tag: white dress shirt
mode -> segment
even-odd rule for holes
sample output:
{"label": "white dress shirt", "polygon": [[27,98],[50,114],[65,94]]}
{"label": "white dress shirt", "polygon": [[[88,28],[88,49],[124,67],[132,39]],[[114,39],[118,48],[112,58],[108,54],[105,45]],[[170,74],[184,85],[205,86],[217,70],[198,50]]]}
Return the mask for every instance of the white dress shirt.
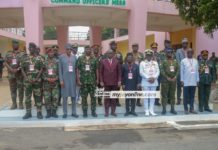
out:
{"label": "white dress shirt", "polygon": [[182,60],[181,63],[180,73],[181,77],[181,81],[184,82],[184,86],[197,86],[197,82],[199,82],[199,70],[198,61],[195,59],[193,58],[189,59],[191,58],[186,58]]}

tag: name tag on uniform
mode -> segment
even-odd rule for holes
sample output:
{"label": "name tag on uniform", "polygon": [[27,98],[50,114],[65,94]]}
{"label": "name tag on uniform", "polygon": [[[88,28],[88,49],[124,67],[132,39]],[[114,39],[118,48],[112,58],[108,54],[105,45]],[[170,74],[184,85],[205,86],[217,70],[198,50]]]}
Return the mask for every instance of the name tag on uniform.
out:
{"label": "name tag on uniform", "polygon": [[16,65],[17,63],[17,59],[13,58],[15,59],[12,59],[12,65]]}
{"label": "name tag on uniform", "polygon": [[133,74],[132,73],[128,73],[128,79],[133,79]]}
{"label": "name tag on uniform", "polygon": [[48,69],[48,75],[53,75],[53,69]]}
{"label": "name tag on uniform", "polygon": [[171,65],[170,68],[170,72],[175,72],[175,67]]}
{"label": "name tag on uniform", "polygon": [[209,68],[207,66],[205,69],[205,74],[209,74]]}
{"label": "name tag on uniform", "polygon": [[68,70],[69,72],[73,72],[73,66],[71,64],[69,67],[68,65]]}
{"label": "name tag on uniform", "polygon": [[30,71],[34,71],[35,67],[33,64],[30,64],[29,69]]}
{"label": "name tag on uniform", "polygon": [[85,68],[86,71],[90,71],[90,65],[86,65]]}

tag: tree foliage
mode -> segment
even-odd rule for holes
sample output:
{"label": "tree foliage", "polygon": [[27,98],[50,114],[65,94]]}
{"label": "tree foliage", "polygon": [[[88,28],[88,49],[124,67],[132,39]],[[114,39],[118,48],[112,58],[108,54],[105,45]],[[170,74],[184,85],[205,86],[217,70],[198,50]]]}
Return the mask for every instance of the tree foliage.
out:
{"label": "tree foliage", "polygon": [[218,0],[172,0],[172,1],[176,6],[179,11],[180,16],[188,23],[191,23],[191,25],[195,25],[195,26],[199,27],[203,26],[205,32],[212,35],[213,32],[218,29]]}
{"label": "tree foliage", "polygon": [[47,40],[53,40],[57,39],[57,35],[56,28],[54,27],[45,27],[44,30],[44,39]]}
{"label": "tree foliage", "polygon": [[114,38],[114,29],[112,28],[103,28],[102,33],[102,40],[105,40]]}

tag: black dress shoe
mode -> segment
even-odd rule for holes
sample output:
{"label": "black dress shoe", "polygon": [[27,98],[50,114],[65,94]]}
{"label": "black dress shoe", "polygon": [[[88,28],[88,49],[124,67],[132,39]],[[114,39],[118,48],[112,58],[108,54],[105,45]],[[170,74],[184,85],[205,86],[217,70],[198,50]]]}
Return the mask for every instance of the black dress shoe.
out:
{"label": "black dress shoe", "polygon": [[176,115],[177,115],[177,112],[175,110],[171,110],[170,113]]}
{"label": "black dress shoe", "polygon": [[121,107],[121,104],[119,103],[116,104],[117,107]]}
{"label": "black dress shoe", "polygon": [[77,118],[80,116],[76,114],[72,114],[71,116]]}
{"label": "black dress shoe", "polygon": [[117,117],[117,114],[115,113],[111,113],[112,116]]}
{"label": "black dress shoe", "polygon": [[67,114],[64,114],[62,118],[67,118]]}
{"label": "black dress shoe", "polygon": [[199,108],[199,112],[203,112],[203,108]]}
{"label": "black dress shoe", "polygon": [[32,116],[31,112],[27,112],[23,117],[24,120],[27,119],[31,118]]}
{"label": "black dress shoe", "polygon": [[129,114],[131,113],[127,112],[123,115],[125,116],[129,116]]}
{"label": "black dress shoe", "polygon": [[37,112],[37,118],[39,119],[43,119],[42,112]]}
{"label": "black dress shoe", "polygon": [[138,116],[135,112],[131,112],[132,115],[134,116]]}
{"label": "black dress shoe", "polygon": [[208,108],[209,109],[204,109],[205,111],[210,112],[214,112],[212,110]]}
{"label": "black dress shoe", "polygon": [[159,102],[155,102],[156,107],[157,106],[161,106],[161,105]]}

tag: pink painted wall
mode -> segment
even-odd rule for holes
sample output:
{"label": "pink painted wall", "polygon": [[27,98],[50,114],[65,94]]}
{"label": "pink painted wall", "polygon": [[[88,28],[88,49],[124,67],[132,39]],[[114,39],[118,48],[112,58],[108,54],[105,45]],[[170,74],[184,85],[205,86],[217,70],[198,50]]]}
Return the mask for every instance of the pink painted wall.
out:
{"label": "pink painted wall", "polygon": [[26,45],[27,49],[30,42],[34,42],[35,44],[41,48],[41,53],[43,53],[42,49],[43,50],[44,49],[43,44],[43,27],[44,29],[43,23],[43,19],[41,5],[41,1],[31,0],[23,0],[24,10],[24,19],[26,39]]}
{"label": "pink painted wall", "polygon": [[64,53],[65,51],[65,46],[68,42],[68,26],[58,26],[57,29],[57,39],[59,47],[59,53]]}
{"label": "pink painted wall", "polygon": [[96,26],[91,26],[90,29],[90,44],[91,46],[95,44],[100,45],[101,45],[102,39],[102,31],[101,33],[102,29],[103,28]]}
{"label": "pink painted wall", "polygon": [[214,32],[214,37],[212,38],[208,36],[208,35],[204,33],[203,29],[197,29],[196,32],[196,48],[198,52],[198,55],[202,50],[206,50],[205,49],[209,51],[210,52],[210,56],[212,52],[216,52],[217,57],[218,55],[218,31]]}
{"label": "pink painted wall", "polygon": [[[132,44],[137,43],[138,43],[139,47],[139,48],[141,51],[145,49],[145,45],[146,45],[145,41],[146,41],[145,37],[147,29],[147,9],[146,4],[147,6],[147,1],[143,0],[139,0],[135,1],[131,1],[130,3],[130,7],[131,11],[129,13],[128,23],[129,41],[129,50],[131,50]],[[144,14],[144,16],[140,15],[143,14]]]}

